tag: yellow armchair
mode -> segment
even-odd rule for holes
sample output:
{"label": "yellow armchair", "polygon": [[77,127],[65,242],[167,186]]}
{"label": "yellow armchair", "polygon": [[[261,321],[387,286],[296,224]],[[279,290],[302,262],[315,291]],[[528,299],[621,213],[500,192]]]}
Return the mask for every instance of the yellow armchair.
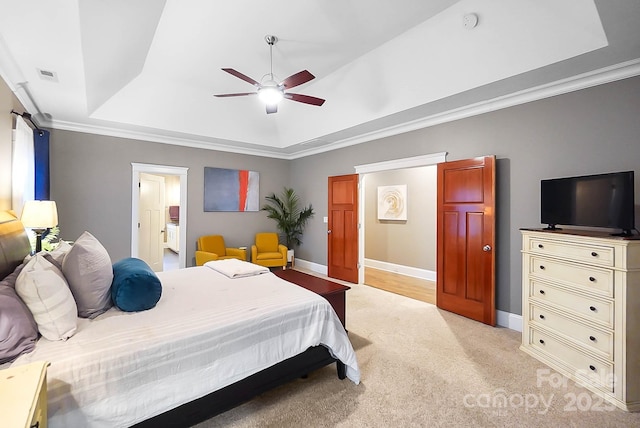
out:
{"label": "yellow armchair", "polygon": [[199,237],[197,244],[197,249],[195,253],[196,265],[201,266],[207,262],[213,260],[236,258],[241,260],[246,261],[246,250],[238,248],[227,248],[225,244],[224,239],[221,235],[207,235]]}
{"label": "yellow armchair", "polygon": [[252,256],[251,261],[255,264],[267,267],[286,267],[287,263],[287,248],[285,245],[279,244],[278,235],[275,233],[257,233],[255,237],[255,243],[252,247]]}

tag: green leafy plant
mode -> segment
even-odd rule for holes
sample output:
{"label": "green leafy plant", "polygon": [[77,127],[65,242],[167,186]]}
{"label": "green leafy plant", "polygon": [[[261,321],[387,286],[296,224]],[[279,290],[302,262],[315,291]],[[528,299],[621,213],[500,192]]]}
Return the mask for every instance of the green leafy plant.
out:
{"label": "green leafy plant", "polygon": [[56,248],[59,243],[59,236],[60,230],[58,226],[56,226],[48,230],[50,231],[42,238],[42,249],[46,251],[52,251]]}
{"label": "green leafy plant", "polygon": [[[42,250],[47,251],[53,251],[58,245],[60,240],[59,236],[60,232],[59,226],[56,226],[49,229],[47,233],[43,236],[41,242],[41,246]],[[36,245],[36,234],[31,229],[27,229],[31,246],[35,251]]]}
{"label": "green leafy plant", "polygon": [[311,217],[315,215],[311,203],[306,207],[301,208],[299,198],[293,189],[285,187],[280,196],[273,193],[265,197],[268,203],[260,209],[268,212],[268,218],[274,219],[277,223],[277,227],[287,248],[292,249],[294,245],[298,246],[302,243],[300,237],[303,233],[304,228]]}

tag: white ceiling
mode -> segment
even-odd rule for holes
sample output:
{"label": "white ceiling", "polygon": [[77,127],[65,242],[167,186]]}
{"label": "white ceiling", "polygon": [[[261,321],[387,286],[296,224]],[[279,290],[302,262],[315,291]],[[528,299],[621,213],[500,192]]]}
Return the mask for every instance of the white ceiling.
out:
{"label": "white ceiling", "polygon": [[[621,78],[640,74],[640,2],[636,0],[399,0],[226,1],[190,0],[0,0],[0,73],[40,126],[291,159],[323,151]],[[258,81],[269,71],[269,48],[263,37],[270,33],[279,39],[273,50],[273,72],[280,80],[306,68],[317,78],[290,91],[327,99],[321,108],[283,99],[276,114],[267,115],[257,97],[216,98],[212,94],[254,91],[252,85],[220,70],[230,67]],[[465,14],[477,14],[478,26],[470,29],[463,25]],[[41,71],[54,72],[54,78],[43,78]]]}

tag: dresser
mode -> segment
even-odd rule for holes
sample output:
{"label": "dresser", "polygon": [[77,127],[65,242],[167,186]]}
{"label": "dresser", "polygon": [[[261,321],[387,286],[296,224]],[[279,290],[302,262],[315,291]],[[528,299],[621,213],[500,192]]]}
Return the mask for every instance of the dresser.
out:
{"label": "dresser", "polygon": [[29,364],[0,370],[0,425],[4,428],[27,428],[31,427],[46,428],[47,424],[47,389],[46,378],[47,362],[36,362]]}
{"label": "dresser", "polygon": [[640,412],[640,240],[617,237],[585,231],[551,231],[522,229],[523,283],[523,317],[522,350],[606,400],[625,410]]}

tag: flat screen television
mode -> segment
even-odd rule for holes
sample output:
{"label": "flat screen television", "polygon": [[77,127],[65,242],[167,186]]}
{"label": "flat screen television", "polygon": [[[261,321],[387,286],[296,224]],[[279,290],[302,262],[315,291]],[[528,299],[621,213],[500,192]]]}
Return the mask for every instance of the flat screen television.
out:
{"label": "flat screen television", "polygon": [[541,223],[548,225],[547,229],[557,229],[557,225],[595,227],[618,229],[623,231],[617,235],[631,235],[634,228],[634,171],[629,171],[592,175],[541,180]]}

